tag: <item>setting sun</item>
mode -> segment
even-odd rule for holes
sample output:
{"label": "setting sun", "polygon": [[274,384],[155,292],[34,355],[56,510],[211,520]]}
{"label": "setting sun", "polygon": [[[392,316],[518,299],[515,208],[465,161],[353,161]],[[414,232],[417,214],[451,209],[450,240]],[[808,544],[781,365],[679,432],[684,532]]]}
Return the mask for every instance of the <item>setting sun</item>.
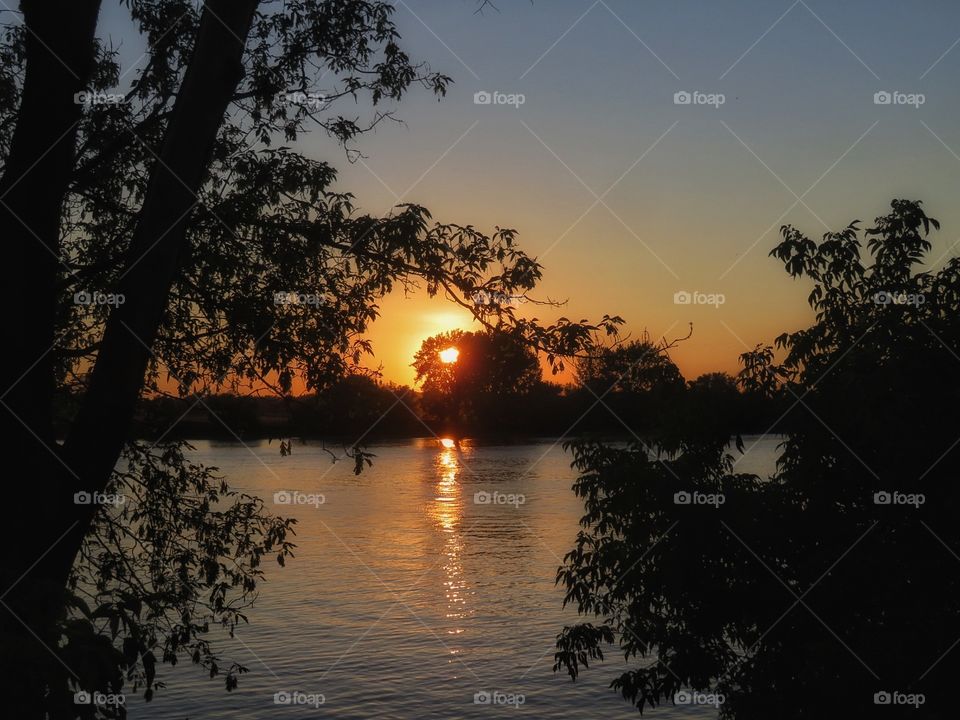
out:
{"label": "setting sun", "polygon": [[439,356],[442,362],[448,364],[455,363],[459,356],[459,350],[453,346],[439,352]]}

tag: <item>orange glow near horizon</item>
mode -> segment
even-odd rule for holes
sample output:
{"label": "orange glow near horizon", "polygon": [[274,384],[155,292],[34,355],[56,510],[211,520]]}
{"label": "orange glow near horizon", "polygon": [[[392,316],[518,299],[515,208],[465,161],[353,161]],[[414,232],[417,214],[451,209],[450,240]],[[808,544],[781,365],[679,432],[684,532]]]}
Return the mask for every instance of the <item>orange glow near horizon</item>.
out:
{"label": "orange glow near horizon", "polygon": [[[685,377],[692,380],[702,373],[720,371],[736,374],[739,370],[738,355],[746,349],[747,343],[775,336],[785,328],[802,327],[810,321],[805,316],[803,287],[787,287],[797,295],[790,311],[773,320],[746,319],[733,325],[720,325],[722,310],[670,304],[673,314],[666,315],[652,304],[643,312],[635,310],[627,317],[647,317],[651,322],[645,325],[628,323],[622,333],[635,338],[646,328],[655,339],[663,332],[669,340],[686,334],[689,320],[694,322],[694,335],[671,350],[670,355]],[[383,300],[380,317],[363,336],[373,344],[374,356],[363,358],[364,365],[382,370],[382,381],[410,387],[417,386],[411,362],[425,339],[453,330],[474,331],[481,329],[468,311],[441,298],[408,297],[395,293]],[[541,356],[543,380],[563,384],[575,381],[571,362],[566,362],[566,369],[560,374],[552,374],[545,358]],[[584,317],[597,316],[600,312],[614,307],[595,306],[595,293],[583,290]],[[293,379],[292,395],[296,396],[309,392],[302,376],[298,374]],[[176,382],[165,376],[160,387],[169,392],[176,392]],[[554,313],[541,315],[540,321],[547,325],[564,311],[558,308]],[[260,390],[269,395],[265,385],[253,383],[243,389]],[[217,391],[230,393],[231,387],[226,383]],[[271,383],[276,383],[276,373],[266,376]],[[457,348],[450,347],[440,351],[445,354]],[[526,317],[522,306],[517,316]]]}
{"label": "orange glow near horizon", "polygon": [[454,448],[456,444],[454,440],[450,438],[440,438],[440,442],[443,448],[450,449]]}

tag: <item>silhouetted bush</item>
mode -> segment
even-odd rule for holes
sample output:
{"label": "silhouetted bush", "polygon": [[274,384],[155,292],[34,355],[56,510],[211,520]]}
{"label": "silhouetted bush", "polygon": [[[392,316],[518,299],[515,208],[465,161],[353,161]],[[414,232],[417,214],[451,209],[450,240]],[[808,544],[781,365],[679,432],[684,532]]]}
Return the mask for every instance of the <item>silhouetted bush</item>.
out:
{"label": "silhouetted bush", "polygon": [[[773,254],[792,276],[812,279],[813,326],[776,339],[786,358],[778,365],[769,347],[745,354],[741,382],[751,393],[778,392],[791,404],[781,428],[787,433],[775,474],[767,479],[733,473],[723,425],[734,417],[667,428],[648,445],[617,449],[589,441],[572,445],[580,477],[574,488],[585,503],[584,525],[557,576],[567,598],[591,621],[564,629],[557,642],[556,667],[576,676],[612,643],[631,664],[612,684],[641,710],[671,701],[682,687],[713,694],[723,718],[956,717],[956,700],[952,688],[960,662],[955,646],[960,633],[960,528],[957,523],[960,420],[955,376],[960,366],[960,260],[952,259],[940,271],[916,272],[931,246],[926,236],[938,224],[924,214],[919,203],[894,200],[891,211],[863,234],[873,263],[863,265],[858,223],[814,243],[789,226]],[[708,380],[690,389],[732,399],[728,381]]]}

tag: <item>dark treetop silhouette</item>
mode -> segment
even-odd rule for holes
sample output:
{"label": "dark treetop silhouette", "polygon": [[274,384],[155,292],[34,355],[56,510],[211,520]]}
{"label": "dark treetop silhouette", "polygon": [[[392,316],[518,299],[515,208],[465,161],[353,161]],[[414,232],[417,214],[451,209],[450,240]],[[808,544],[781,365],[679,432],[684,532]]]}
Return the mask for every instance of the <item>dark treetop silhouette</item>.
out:
{"label": "dark treetop silhouette", "polygon": [[[575,677],[612,642],[633,666],[612,682],[640,710],[669,701],[681,687],[722,694],[721,716],[737,719],[847,717],[956,717],[955,681],[960,662],[954,643],[960,635],[960,530],[957,523],[960,420],[956,377],[960,353],[960,260],[954,258],[938,271],[917,272],[931,246],[926,236],[938,223],[925,215],[919,203],[899,200],[861,236],[858,222],[815,243],[790,226],[782,229],[782,242],[772,252],[792,277],[813,280],[809,301],[817,316],[813,326],[777,338],[786,358],[777,365],[770,347],[745,354],[741,382],[755,391],[781,388],[792,403],[781,423],[786,435],[775,476],[768,479],[734,473],[727,449],[730,428],[722,421],[665,427],[644,446],[616,449],[585,441],[572,446],[581,476],[574,488],[587,505],[576,544],[557,574],[568,600],[596,621],[565,628],[557,640],[556,667]],[[860,259],[862,236],[873,262]],[[902,702],[876,707],[894,696]]]}
{"label": "dark treetop silhouette", "polygon": [[[522,340],[502,332],[472,332],[454,331],[432,337],[424,341],[414,360],[418,381],[423,381],[421,403],[428,423],[439,432],[458,436],[488,432],[498,427],[503,432],[521,430],[512,423],[520,418],[516,411],[534,401],[533,393],[541,385],[539,361],[533,350]],[[458,354],[454,361],[443,362],[440,355],[446,348],[455,348]]]}
{"label": "dark treetop silhouette", "polygon": [[[451,79],[413,61],[400,47],[391,3],[379,0],[208,0],[198,8],[191,0],[128,0],[132,25],[148,42],[148,60],[120,102],[81,104],[78,92],[108,92],[120,82],[116,52],[95,39],[100,0],[21,0],[22,22],[6,27],[0,47],[0,233],[10,254],[8,336],[2,376],[2,441],[8,454],[30,458],[32,479],[43,489],[43,513],[16,510],[0,526],[3,648],[2,677],[5,707],[13,717],[71,717],[124,710],[72,704],[73,689],[117,692],[126,682],[149,697],[157,685],[155,663],[188,656],[216,675],[221,663],[203,637],[211,623],[231,627],[254,594],[262,556],[289,554],[289,523],[266,514],[258,500],[230,494],[210,470],[186,463],[179,444],[144,445],[130,441],[131,420],[143,392],[206,392],[230,383],[261,382],[284,394],[299,375],[312,390],[324,387],[371,350],[361,335],[378,313],[377,300],[396,286],[416,283],[472,309],[483,324],[505,326],[556,361],[584,347],[597,329],[614,334],[619,318],[605,318],[596,325],[561,320],[548,328],[498,307],[476,308],[465,299],[474,293],[525,294],[540,280],[540,266],[516,247],[514,231],[501,229],[488,236],[471,227],[434,223],[425,208],[406,204],[384,219],[355,213],[350,195],[333,192],[334,168],[276,144],[318,127],[354,154],[353,140],[391,115],[381,103],[397,101],[416,83],[442,96]],[[77,403],[59,445],[54,428],[54,398],[68,393]],[[369,123],[334,113],[337,99],[363,97],[372,107]],[[85,499],[124,492],[131,498],[120,510]],[[289,292],[318,298],[314,305],[289,304]],[[232,666],[225,675],[228,689],[243,668]]]}

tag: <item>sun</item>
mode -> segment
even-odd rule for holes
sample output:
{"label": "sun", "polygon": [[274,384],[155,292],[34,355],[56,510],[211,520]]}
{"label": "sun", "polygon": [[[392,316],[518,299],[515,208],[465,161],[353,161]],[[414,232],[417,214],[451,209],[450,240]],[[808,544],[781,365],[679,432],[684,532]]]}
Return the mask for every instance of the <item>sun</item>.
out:
{"label": "sun", "polygon": [[446,364],[451,364],[456,362],[460,353],[456,347],[450,347],[439,352],[439,356],[441,361]]}

